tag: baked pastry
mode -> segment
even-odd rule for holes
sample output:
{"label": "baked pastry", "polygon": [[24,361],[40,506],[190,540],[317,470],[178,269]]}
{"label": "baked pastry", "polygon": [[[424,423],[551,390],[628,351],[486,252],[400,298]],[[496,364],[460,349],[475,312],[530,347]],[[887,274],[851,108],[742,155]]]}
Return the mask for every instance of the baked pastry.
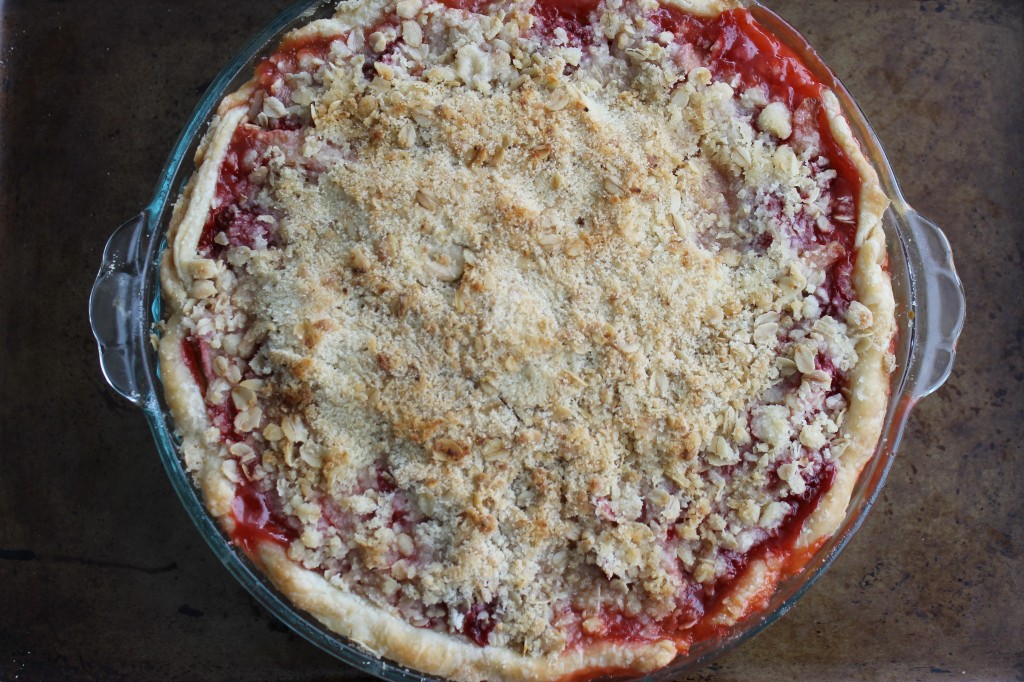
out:
{"label": "baked pastry", "polygon": [[287,36],[246,85],[223,101],[196,158],[197,170],[175,207],[160,270],[167,313],[159,346],[162,375],[184,462],[225,531],[297,606],[373,653],[423,671],[460,680],[546,679],[613,671],[650,671],[765,605],[781,576],[796,571],[841,523],[856,479],[878,440],[888,395],[895,317],[880,218],[888,202],[830,91],[739,2],[728,0],[455,0],[354,0]]}

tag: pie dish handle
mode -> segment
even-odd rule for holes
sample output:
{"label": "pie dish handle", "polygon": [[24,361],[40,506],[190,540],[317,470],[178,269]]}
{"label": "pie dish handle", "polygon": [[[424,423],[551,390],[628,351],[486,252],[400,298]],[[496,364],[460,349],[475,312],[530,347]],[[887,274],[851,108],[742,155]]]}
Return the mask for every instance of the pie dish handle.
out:
{"label": "pie dish handle", "polygon": [[914,316],[915,346],[911,360],[909,380],[910,395],[916,400],[925,397],[939,388],[950,375],[954,362],[956,345],[965,320],[966,304],[963,286],[954,266],[950,245],[944,233],[931,221],[912,209],[908,209],[906,215],[910,236],[908,249],[915,294]]}
{"label": "pie dish handle", "polygon": [[89,305],[90,324],[98,345],[101,369],[108,384],[118,393],[136,405],[142,406],[147,398],[141,389],[144,385],[146,344],[148,340],[148,322],[143,294],[145,278],[148,270],[147,257],[151,235],[148,230],[149,216],[144,210],[121,225],[110,237],[104,249],[102,263],[90,294]]}

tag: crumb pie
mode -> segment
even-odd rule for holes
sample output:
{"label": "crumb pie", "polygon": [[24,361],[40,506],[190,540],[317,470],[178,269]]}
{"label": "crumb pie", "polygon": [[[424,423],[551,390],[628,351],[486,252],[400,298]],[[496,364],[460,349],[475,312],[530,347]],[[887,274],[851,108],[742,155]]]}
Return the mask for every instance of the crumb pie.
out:
{"label": "crumb pie", "polygon": [[245,85],[222,101],[195,158],[196,170],[174,209],[160,270],[165,310],[159,341],[161,372],[184,463],[227,535],[296,606],[358,646],[417,670],[458,680],[541,680],[654,670],[762,608],[780,580],[798,570],[842,522],[858,474],[876,447],[888,398],[895,322],[881,218],[888,202],[829,88],[738,0],[354,0],[288,34]]}

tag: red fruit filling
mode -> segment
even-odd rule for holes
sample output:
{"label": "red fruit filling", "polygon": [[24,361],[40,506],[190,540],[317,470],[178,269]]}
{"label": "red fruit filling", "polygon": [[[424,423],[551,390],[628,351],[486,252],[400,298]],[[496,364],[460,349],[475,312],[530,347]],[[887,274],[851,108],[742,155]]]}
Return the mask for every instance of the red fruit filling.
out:
{"label": "red fruit filling", "polygon": [[234,522],[234,527],[231,533],[232,542],[243,549],[250,558],[256,559],[256,552],[261,542],[272,542],[286,547],[298,534],[288,525],[283,517],[273,509],[269,494],[261,491],[249,480],[238,485],[231,507],[231,516]]}

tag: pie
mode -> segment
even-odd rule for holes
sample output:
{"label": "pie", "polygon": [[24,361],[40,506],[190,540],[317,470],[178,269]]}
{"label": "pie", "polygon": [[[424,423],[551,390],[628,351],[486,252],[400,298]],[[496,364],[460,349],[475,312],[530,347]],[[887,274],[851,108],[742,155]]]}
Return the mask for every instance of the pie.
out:
{"label": "pie", "polygon": [[738,0],[353,0],[288,35],[245,85],[223,100],[196,156],[196,171],[176,204],[160,268],[166,316],[160,327],[160,368],[184,464],[227,535],[297,607],[369,652],[421,671],[458,680],[538,680],[655,670],[765,606],[780,579],[797,572],[842,522],[858,474],[875,450],[887,404],[895,324],[881,216],[888,203],[832,92]]}

